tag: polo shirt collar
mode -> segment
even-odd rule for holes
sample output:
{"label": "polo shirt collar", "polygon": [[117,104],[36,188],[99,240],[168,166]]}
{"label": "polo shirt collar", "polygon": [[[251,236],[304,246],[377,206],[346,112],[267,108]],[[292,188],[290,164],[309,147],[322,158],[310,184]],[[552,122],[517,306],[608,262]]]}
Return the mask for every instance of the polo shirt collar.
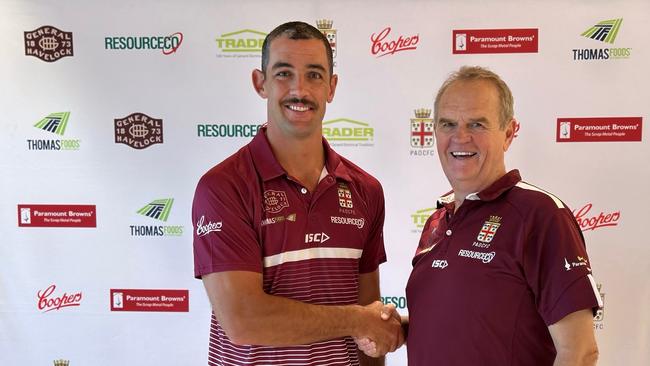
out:
{"label": "polo shirt collar", "polygon": [[[488,187],[480,192],[470,193],[466,198],[466,200],[477,201],[490,201],[494,200],[513,187],[521,180],[520,172],[516,169],[513,169],[498,179]],[[454,202],[455,196],[453,191],[450,191],[438,199],[437,204],[437,208],[447,207],[453,211],[454,207]]]}
{"label": "polo shirt collar", "polygon": [[[273,153],[266,134],[266,125],[263,125],[259,130],[249,145],[254,165],[264,181],[267,181],[287,174],[286,172],[276,159]],[[326,139],[322,137],[323,145],[325,152],[325,169],[336,178],[340,178],[347,181],[351,181],[348,169],[343,163],[341,158],[330,146]]]}

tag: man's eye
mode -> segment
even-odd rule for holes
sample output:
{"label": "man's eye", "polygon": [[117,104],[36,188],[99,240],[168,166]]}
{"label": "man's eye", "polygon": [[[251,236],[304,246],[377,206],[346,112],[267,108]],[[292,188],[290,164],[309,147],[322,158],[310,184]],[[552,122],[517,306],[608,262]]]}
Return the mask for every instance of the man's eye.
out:
{"label": "man's eye", "polygon": [[276,73],[276,76],[279,77],[287,77],[289,76],[289,72],[287,71],[280,71]]}
{"label": "man's eye", "polygon": [[311,72],[310,74],[309,72],[309,77],[313,79],[322,79],[322,75],[319,73],[315,72]]}

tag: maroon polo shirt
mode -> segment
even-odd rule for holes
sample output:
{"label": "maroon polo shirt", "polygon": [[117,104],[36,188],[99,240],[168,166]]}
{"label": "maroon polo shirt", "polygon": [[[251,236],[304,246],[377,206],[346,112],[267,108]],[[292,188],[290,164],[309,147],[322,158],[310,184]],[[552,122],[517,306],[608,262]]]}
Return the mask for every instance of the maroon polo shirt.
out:
{"label": "maroon polo shirt", "polygon": [[469,195],[455,213],[453,192],[441,198],[437,209],[426,222],[413,263],[413,269],[406,288],[410,322],[407,346],[409,366],[452,365],[493,365],[497,366],[534,365],[552,365],[556,352],[547,327],[573,312],[584,309],[597,309],[600,301],[593,278],[582,234],[571,212],[557,197],[522,181],[517,170],[512,170],[480,193]]}
{"label": "maroon polo shirt", "polygon": [[[270,294],[285,297],[312,304],[345,305],[358,303],[358,274],[375,271],[386,259],[383,242],[384,202],[382,188],[377,180],[333,151],[323,138],[323,144],[326,154],[326,172],[313,193],[287,174],[274,157],[263,127],[249,144],[207,172],[200,180],[196,189],[193,207],[195,276],[199,278],[208,273],[226,271],[249,271],[263,273],[263,290]],[[232,344],[213,315],[211,323],[209,365],[268,365],[285,364],[290,360],[302,365],[358,365],[356,346],[350,337],[292,347],[239,346]]]}

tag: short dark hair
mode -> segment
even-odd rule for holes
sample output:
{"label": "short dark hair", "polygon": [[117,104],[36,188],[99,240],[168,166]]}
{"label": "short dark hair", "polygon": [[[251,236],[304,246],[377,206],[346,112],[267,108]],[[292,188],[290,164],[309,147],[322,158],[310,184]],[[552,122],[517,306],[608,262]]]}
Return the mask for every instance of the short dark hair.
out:
{"label": "short dark hair", "polygon": [[322,32],[313,26],[304,22],[296,21],[292,21],[280,25],[274,29],[265,37],[262,48],[262,71],[265,75],[269,60],[270,44],[275,39],[284,36],[293,40],[319,39],[324,44],[328,59],[330,76],[333,76],[333,53],[329,42]]}

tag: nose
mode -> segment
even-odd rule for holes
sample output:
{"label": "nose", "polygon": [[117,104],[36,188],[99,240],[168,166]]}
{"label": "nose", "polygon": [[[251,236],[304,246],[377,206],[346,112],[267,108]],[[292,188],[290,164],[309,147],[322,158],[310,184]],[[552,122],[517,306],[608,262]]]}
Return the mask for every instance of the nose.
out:
{"label": "nose", "polygon": [[463,125],[459,125],[454,131],[452,135],[452,140],[457,143],[462,143],[469,142],[471,139],[471,134],[467,127]]}
{"label": "nose", "polygon": [[307,95],[306,86],[306,81],[304,76],[298,75],[293,78],[291,83],[290,84],[290,95],[297,98],[302,98]]}

